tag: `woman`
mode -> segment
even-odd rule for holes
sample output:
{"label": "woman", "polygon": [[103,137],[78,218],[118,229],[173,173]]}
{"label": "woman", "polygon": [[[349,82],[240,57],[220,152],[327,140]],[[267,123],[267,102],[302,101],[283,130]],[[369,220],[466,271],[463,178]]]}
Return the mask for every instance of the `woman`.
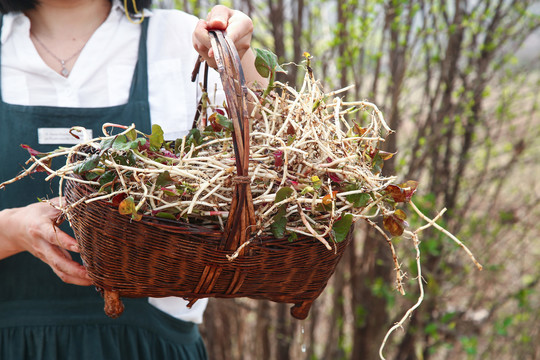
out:
{"label": "woman", "polygon": [[[86,127],[95,136],[100,136],[103,122],[132,124],[149,134],[152,122],[160,124],[169,139],[184,135],[190,128],[197,101],[197,85],[188,81],[198,54],[215,66],[208,36],[208,28],[225,29],[239,51],[247,81],[263,81],[254,68],[254,55],[251,49],[252,21],[245,15],[222,6],[214,7],[204,22],[177,10],[140,10],[150,6],[150,1],[140,0],[121,3],[117,0],[0,0],[1,21],[0,82],[0,180],[10,179],[20,170],[27,156],[18,146],[23,143],[44,152],[71,143],[72,139],[65,136],[65,129],[75,125]],[[206,353],[196,325],[201,321],[206,302],[200,300],[191,310],[178,298],[150,299],[125,299],[126,310],[120,318],[113,320],[103,314],[103,301],[91,285],[89,278],[77,255],[77,242],[69,235],[52,225],[59,212],[48,204],[36,202],[36,198],[50,196],[52,187],[39,178],[21,180],[0,193],[0,271],[0,359],[205,359]]]}

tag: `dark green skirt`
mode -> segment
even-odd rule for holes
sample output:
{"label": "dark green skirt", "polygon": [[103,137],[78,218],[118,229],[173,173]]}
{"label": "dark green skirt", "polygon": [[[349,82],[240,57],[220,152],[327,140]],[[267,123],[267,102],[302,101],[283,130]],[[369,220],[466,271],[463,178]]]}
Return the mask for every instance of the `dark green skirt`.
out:
{"label": "dark green skirt", "polygon": [[196,324],[178,320],[149,305],[146,299],[123,299],[125,311],[118,319],[109,319],[103,312],[103,300],[98,299],[74,302],[70,301],[38,301],[0,302],[0,360],[42,360],[52,360],[74,359],[81,360],[127,360],[149,359],[166,360],[180,359],[190,360],[207,358],[205,347]]}

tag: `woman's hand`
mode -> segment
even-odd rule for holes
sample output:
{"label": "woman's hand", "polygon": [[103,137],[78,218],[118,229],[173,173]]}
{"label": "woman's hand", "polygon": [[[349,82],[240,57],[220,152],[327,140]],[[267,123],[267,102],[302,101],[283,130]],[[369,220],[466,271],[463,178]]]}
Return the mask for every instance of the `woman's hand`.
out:
{"label": "woman's hand", "polygon": [[251,43],[253,31],[253,23],[250,17],[239,11],[230,9],[222,5],[216,5],[209,13],[206,20],[200,20],[195,29],[193,36],[193,44],[195,49],[201,56],[211,67],[216,68],[216,63],[210,41],[208,31],[213,29],[222,30],[226,30],[228,36],[234,44],[240,57],[245,78],[247,83],[256,83],[264,89],[268,83],[268,79],[262,77],[255,68],[255,55],[251,47]]}
{"label": "woman's hand", "polygon": [[242,12],[230,9],[222,5],[216,5],[209,13],[206,20],[200,20],[193,34],[193,43],[196,50],[209,65],[215,68],[216,64],[209,36],[208,31],[213,29],[218,30],[226,30],[228,36],[235,45],[241,60],[250,48],[253,30],[253,24],[251,18]]}
{"label": "woman's hand", "polygon": [[[27,251],[49,265],[59,278],[68,283],[79,285],[92,285],[84,267],[72,259],[68,251],[79,252],[76,240],[71,237],[56,227],[56,222],[61,212],[48,203],[42,202],[29,205],[22,208],[6,209],[0,213],[0,225],[3,230],[0,236],[0,259],[20,252]],[[59,198],[54,198],[50,203],[59,204]]]}

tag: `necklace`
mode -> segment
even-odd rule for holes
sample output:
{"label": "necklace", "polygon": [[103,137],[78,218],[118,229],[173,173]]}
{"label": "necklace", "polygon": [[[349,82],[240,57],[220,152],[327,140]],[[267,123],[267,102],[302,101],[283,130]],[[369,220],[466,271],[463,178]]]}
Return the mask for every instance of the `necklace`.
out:
{"label": "necklace", "polygon": [[76,57],[82,50],[86,44],[86,43],[78,50],[72,55],[66,59],[62,59],[57,56],[45,46],[45,45],[34,33],[30,33],[48,54],[49,54],[60,63],[62,67],[61,72],[60,72],[62,76],[66,77],[69,75],[69,71],[66,67],[66,63],[67,63]]}

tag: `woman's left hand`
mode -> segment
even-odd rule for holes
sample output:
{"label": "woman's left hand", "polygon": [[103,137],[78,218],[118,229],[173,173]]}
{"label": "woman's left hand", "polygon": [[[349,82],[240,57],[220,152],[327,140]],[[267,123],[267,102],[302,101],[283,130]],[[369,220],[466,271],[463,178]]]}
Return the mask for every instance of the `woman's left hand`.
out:
{"label": "woman's left hand", "polygon": [[222,5],[216,5],[209,13],[206,20],[200,20],[193,34],[193,45],[196,50],[209,65],[215,68],[216,64],[209,37],[208,31],[213,29],[220,30],[226,30],[228,36],[235,45],[241,60],[250,48],[253,30],[253,23],[250,17],[239,11],[230,9]]}

